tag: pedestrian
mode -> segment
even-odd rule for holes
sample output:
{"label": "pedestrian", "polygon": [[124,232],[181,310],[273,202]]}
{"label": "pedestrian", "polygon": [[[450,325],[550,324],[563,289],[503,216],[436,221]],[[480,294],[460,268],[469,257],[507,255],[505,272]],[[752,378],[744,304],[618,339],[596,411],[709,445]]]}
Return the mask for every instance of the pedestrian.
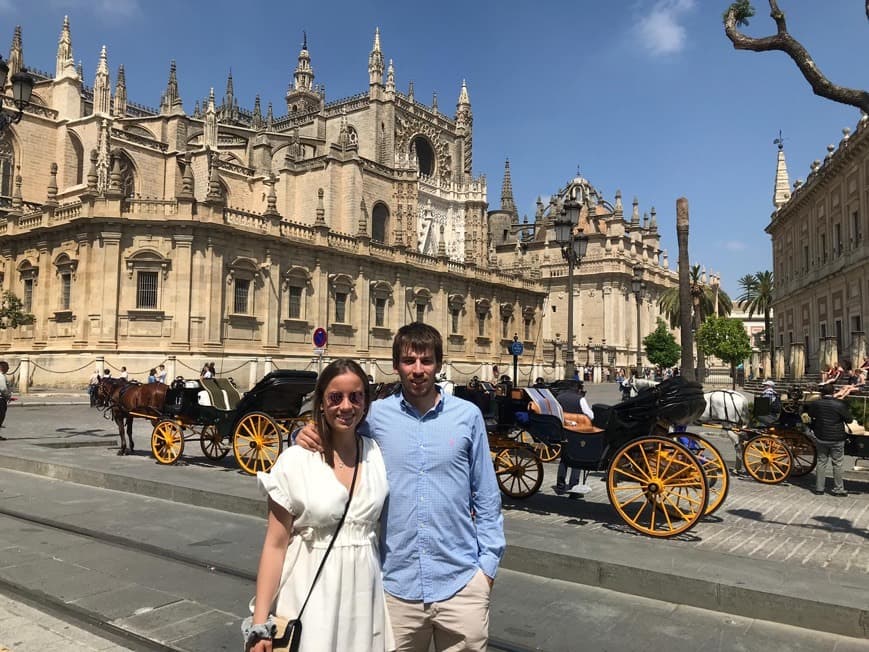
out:
{"label": "pedestrian", "polygon": [[844,424],[850,423],[852,419],[847,403],[833,396],[835,390],[833,384],[823,384],[819,387],[821,398],[805,403],[803,409],[808,418],[812,432],[814,433],[817,456],[815,494],[822,495],[825,490],[828,463],[832,465],[833,485],[832,495],[841,497],[849,495],[844,488],[843,475],[844,445],[847,435]]}
{"label": "pedestrian", "polygon": [[97,395],[99,386],[100,378],[99,370],[95,370],[89,380],[88,385],[88,390],[90,402],[90,407],[95,407],[97,402]]}
{"label": "pedestrian", "polygon": [[103,380],[109,379],[111,378],[111,374],[110,369],[106,368],[103,372]]}
{"label": "pedestrian", "polygon": [[156,368],[152,368],[149,372],[149,374],[147,379],[147,383],[153,383],[157,382],[157,370]]}
{"label": "pedestrian", "polygon": [[167,371],[164,364],[159,364],[157,370],[156,381],[166,385]]}
{"label": "pedestrian", "polygon": [[[578,382],[571,387],[564,389],[557,394],[556,398],[565,413],[582,414],[593,421],[594,413],[586,399],[586,393],[582,382]],[[580,476],[580,469],[570,466],[570,478],[569,485],[566,481],[568,467],[562,456],[559,464],[555,489],[557,493],[567,492],[574,488],[579,482]]]}
{"label": "pedestrian", "polygon": [[546,383],[544,378],[542,377],[537,377],[534,382],[533,387],[534,388],[539,389],[546,388]]}
{"label": "pedestrian", "polygon": [[215,364],[216,363],[212,362],[208,365],[209,376],[207,377],[212,378],[216,378],[216,371]]}
{"label": "pedestrian", "polygon": [[323,453],[292,446],[281,455],[269,473],[258,473],[257,482],[268,498],[268,524],[258,569],[252,619],[242,628],[252,652],[270,651],[274,632],[267,619],[272,614],[289,619],[300,618],[302,624],[300,650],[337,650],[353,652],[382,652],[393,649],[392,633],[386,610],[377,540],[380,516],[388,490],[386,470],[380,449],[372,438],[357,436],[357,429],[370,407],[367,378],[361,366],[346,358],[333,361],[319,374],[312,404],[323,446]]}
{"label": "pedestrian", "polygon": [[204,379],[209,379],[213,377],[213,374],[210,367],[209,363],[205,363],[199,376]]}
{"label": "pedestrian", "polygon": [[[426,652],[433,641],[435,651],[457,650],[480,651],[487,649],[490,592],[505,546],[500,498],[482,414],[474,404],[441,391],[434,381],[443,363],[443,342],[440,333],[430,325],[416,322],[400,327],[393,341],[393,363],[402,391],[373,403],[359,433],[373,438],[381,447],[387,471],[390,497],[382,517],[383,580],[390,620],[398,649]],[[296,442],[309,449],[321,447],[315,428],[309,425],[301,430]]]}
{"label": "pedestrian", "polygon": [[[9,367],[8,363],[4,360],[0,360],[0,428],[5,427],[4,424],[8,406],[12,394],[9,385],[6,375],[8,373]],[[6,438],[0,435],[0,440],[6,440]]]}
{"label": "pedestrian", "polygon": [[126,380],[128,380],[128,374],[126,366],[122,366],[119,375],[119,379]]}

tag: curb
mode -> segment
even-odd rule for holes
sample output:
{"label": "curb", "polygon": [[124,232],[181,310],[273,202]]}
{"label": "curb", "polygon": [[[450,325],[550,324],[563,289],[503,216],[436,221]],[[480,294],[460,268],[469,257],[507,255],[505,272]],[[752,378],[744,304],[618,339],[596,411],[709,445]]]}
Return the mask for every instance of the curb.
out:
{"label": "curb", "polygon": [[[586,535],[578,550],[569,543],[522,530],[521,526],[508,525],[508,536],[522,540],[522,545],[509,545],[501,565],[509,570],[586,585],[638,596],[852,637],[869,638],[869,611],[866,588],[861,578],[803,569],[801,578],[783,585],[782,579],[788,570],[781,563],[734,558],[734,564],[716,564],[709,554],[682,547],[673,550],[674,555],[655,555],[667,542],[642,538],[624,541],[624,546],[614,547],[608,537]],[[249,516],[266,517],[266,504],[262,499],[216,492],[108,472],[0,454],[0,467],[89,486],[129,493]]]}

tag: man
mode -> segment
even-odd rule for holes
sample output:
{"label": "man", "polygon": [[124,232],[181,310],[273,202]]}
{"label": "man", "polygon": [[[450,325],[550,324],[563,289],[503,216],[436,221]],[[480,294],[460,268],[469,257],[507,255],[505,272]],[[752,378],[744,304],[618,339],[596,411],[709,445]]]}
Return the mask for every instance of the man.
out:
{"label": "man", "polygon": [[97,400],[97,395],[100,379],[100,375],[98,370],[95,370],[89,380],[88,386],[88,390],[90,401],[90,407],[95,407]]}
{"label": "man", "polygon": [[803,410],[809,416],[816,441],[817,457],[815,494],[824,495],[828,462],[832,464],[834,486],[831,495],[844,498],[848,494],[844,487],[843,477],[844,444],[847,437],[844,424],[850,423],[852,419],[848,406],[844,401],[833,396],[834,388],[833,384],[823,384],[819,387],[821,398],[804,404]]}
{"label": "man", "polygon": [[158,383],[166,384],[167,375],[167,371],[164,364],[159,364],[157,370],[157,374],[156,379]]}
{"label": "man", "polygon": [[[393,366],[401,381],[401,392],[374,402],[359,432],[377,440],[386,465],[390,494],[382,516],[381,550],[384,585],[397,651],[427,652],[433,640],[436,651],[457,650],[483,651],[487,649],[490,590],[505,548],[501,503],[482,415],[474,404],[440,391],[435,381],[443,363],[443,343],[439,331],[424,323],[411,323],[399,329],[393,343]],[[297,436],[297,443],[310,450],[319,450],[319,438],[312,426],[306,426]]]}
{"label": "man", "polygon": [[[579,381],[572,387],[565,388],[555,396],[565,413],[583,414],[593,421],[594,413],[587,401],[583,383]],[[561,458],[557,472],[556,493],[570,492],[579,482],[581,469],[571,468],[570,481],[569,485],[565,482],[568,468],[566,462]]]}
{"label": "man", "polygon": [[[11,392],[7,381],[6,374],[8,373],[9,367],[8,363],[4,360],[0,360],[0,427],[4,427],[3,425],[5,418],[9,401],[11,397]],[[0,440],[6,441],[5,437],[0,436]]]}

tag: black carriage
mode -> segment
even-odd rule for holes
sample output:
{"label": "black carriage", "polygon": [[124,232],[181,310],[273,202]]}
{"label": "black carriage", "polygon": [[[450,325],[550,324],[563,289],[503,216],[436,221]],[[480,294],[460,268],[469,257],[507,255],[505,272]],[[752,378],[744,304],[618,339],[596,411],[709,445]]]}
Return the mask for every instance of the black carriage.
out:
{"label": "black carriage", "polygon": [[268,374],[243,396],[229,379],[179,379],[173,382],[167,394],[163,414],[152,431],[151,446],[155,459],[162,464],[173,464],[182,456],[185,441],[199,441],[202,451],[211,460],[221,460],[231,449],[239,466],[249,474],[269,470],[277,459],[290,432],[305,421],[310,409],[304,399],[314,390],[317,376],[313,371],[278,370]]}

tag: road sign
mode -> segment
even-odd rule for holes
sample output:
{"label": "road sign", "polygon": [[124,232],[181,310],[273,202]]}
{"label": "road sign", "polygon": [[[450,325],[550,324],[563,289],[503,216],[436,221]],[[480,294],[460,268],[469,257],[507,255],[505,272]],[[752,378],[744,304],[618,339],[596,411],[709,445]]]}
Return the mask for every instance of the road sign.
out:
{"label": "road sign", "polygon": [[326,330],[323,328],[317,328],[313,334],[313,343],[315,347],[320,349],[325,348],[328,340],[328,336]]}
{"label": "road sign", "polygon": [[509,349],[512,355],[517,356],[523,355],[524,348],[522,342],[518,341],[513,341],[510,345]]}

